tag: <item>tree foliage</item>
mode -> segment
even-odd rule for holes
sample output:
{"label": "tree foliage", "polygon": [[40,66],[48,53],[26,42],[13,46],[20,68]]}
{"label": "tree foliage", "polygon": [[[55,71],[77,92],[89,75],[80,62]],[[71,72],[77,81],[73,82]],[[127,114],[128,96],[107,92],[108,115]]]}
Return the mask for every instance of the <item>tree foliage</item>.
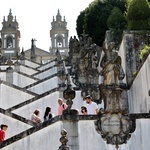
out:
{"label": "tree foliage", "polygon": [[[83,27],[85,32],[85,33],[89,35],[93,40],[93,42],[100,46],[102,46],[102,44],[104,40],[106,30],[108,30],[107,24],[107,20],[111,12],[111,11],[115,6],[119,8],[123,13],[126,9],[126,0],[94,0],[88,7],[88,8],[79,14],[77,21],[76,20],[77,24],[76,30],[77,28],[77,34],[79,38],[83,33]],[[82,27],[81,25],[82,23]]]}
{"label": "tree foliage", "polygon": [[121,11],[118,7],[114,7],[112,10],[110,15],[107,21],[107,25],[109,29],[125,29],[126,25],[126,19],[122,12]]}
{"label": "tree foliage", "polygon": [[117,7],[123,12],[127,11],[126,10],[127,0],[103,0],[105,3],[111,5],[113,7]]}
{"label": "tree foliage", "polygon": [[130,0],[128,7],[126,17],[127,17],[128,25],[128,29],[131,30],[149,30],[150,28],[150,6],[148,1],[146,0],[132,0],[131,2]]}
{"label": "tree foliage", "polygon": [[132,0],[129,4],[129,6],[127,12],[127,19],[130,20],[145,20],[149,18],[150,16],[150,9],[149,4],[147,0]]}
{"label": "tree foliage", "polygon": [[86,13],[87,10],[88,12],[88,9],[85,10],[81,12],[80,13],[80,14],[77,19],[76,24],[77,22],[76,32],[77,30],[77,35],[79,35],[83,32],[84,28],[84,21],[85,17],[84,17]]}
{"label": "tree foliage", "polygon": [[105,3],[103,3],[99,1],[94,1],[96,2],[91,5],[90,4],[89,10],[90,11],[86,14],[84,28],[85,28],[85,32],[91,37],[92,37],[93,41],[94,42],[98,45],[103,42],[104,38],[105,32],[108,28],[107,29],[106,19],[109,16],[110,12],[108,8]]}
{"label": "tree foliage", "polygon": [[107,25],[110,31],[111,35],[111,41],[115,42],[116,44],[116,45],[120,43],[122,38],[122,35],[123,31],[126,27],[127,22],[125,17],[121,11],[118,7],[114,7],[112,10],[110,15],[107,21]]}

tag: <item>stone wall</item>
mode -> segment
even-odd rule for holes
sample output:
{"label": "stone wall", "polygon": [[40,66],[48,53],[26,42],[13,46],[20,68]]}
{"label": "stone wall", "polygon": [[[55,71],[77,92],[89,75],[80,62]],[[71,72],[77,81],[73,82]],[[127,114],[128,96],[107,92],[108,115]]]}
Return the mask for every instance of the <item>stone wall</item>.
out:
{"label": "stone wall", "polygon": [[150,54],[139,71],[136,77],[133,82],[131,87],[128,92],[128,96],[129,106],[130,113],[148,113],[150,109],[150,97],[148,91],[149,93],[150,87]]}
{"label": "stone wall", "polygon": [[30,94],[27,93],[17,88],[18,87],[14,88],[13,86],[10,86],[6,84],[1,83],[0,86],[0,107],[4,109],[9,109],[7,108],[13,107],[13,106],[23,102],[34,97],[34,95]]}
{"label": "stone wall", "polygon": [[13,84],[22,88],[29,85],[34,83],[38,81],[33,78],[26,76],[22,74],[17,74],[19,73],[15,72],[13,74]]}
{"label": "stone wall", "polygon": [[49,126],[48,126],[44,128],[43,129],[36,132],[35,133],[25,137],[3,148],[0,149],[3,150],[31,150],[35,149],[36,150],[57,150],[58,148],[61,144],[59,140],[61,136],[60,133],[60,132],[62,128],[62,122],[58,122],[53,125]]}
{"label": "stone wall", "polygon": [[8,125],[8,129],[6,134],[6,138],[4,139],[7,139],[26,130],[32,127],[32,126],[23,122],[16,120],[16,119],[9,116],[4,115],[0,113],[0,124],[4,123],[2,124],[6,124]]}

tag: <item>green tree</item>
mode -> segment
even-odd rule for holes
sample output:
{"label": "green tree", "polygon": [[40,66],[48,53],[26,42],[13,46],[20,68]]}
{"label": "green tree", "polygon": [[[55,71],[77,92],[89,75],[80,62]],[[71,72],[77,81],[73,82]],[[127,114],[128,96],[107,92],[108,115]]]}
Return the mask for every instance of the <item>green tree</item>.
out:
{"label": "green tree", "polygon": [[133,0],[128,3],[129,5],[127,11],[126,18],[127,16],[128,28],[130,30],[149,30],[150,28],[150,6],[148,1],[146,0]]}
{"label": "green tree", "polygon": [[81,35],[79,34],[83,33],[84,27],[84,22],[86,11],[88,11],[88,8],[86,9],[85,10],[80,12],[80,14],[77,19],[76,21],[77,25],[76,29],[77,33],[77,35]]}
{"label": "green tree", "polygon": [[122,12],[121,11],[118,7],[114,7],[112,10],[110,15],[107,21],[107,25],[109,29],[125,29],[126,27],[126,19]]}
{"label": "green tree", "polygon": [[103,3],[100,1],[95,1],[95,3],[91,3],[93,4],[89,6],[89,10],[87,14],[86,12],[84,27],[86,35],[87,33],[91,38],[92,36],[93,42],[94,42],[98,45],[100,46],[104,40],[104,38],[106,30],[108,30],[106,22],[106,17],[107,19],[110,13],[110,12],[108,8],[105,3]]}
{"label": "green tree", "polygon": [[[114,6],[120,8],[120,9],[122,12],[122,13],[126,11],[126,7],[127,3],[128,0],[103,0],[105,3],[110,5],[114,7]],[[131,1],[132,0],[130,0],[130,1]]]}
{"label": "green tree", "polygon": [[121,39],[123,31],[125,28],[126,30],[126,26],[127,22],[125,17],[121,11],[118,7],[114,7],[112,10],[110,15],[107,21],[107,25],[110,30],[111,35],[112,39],[111,40],[115,42],[117,44],[119,44],[120,43],[122,38]]}
{"label": "green tree", "polygon": [[[122,12],[126,11],[125,10],[125,6],[126,0],[96,0],[92,2],[84,12],[84,16],[83,13],[80,13],[77,20],[77,34],[79,38],[83,33],[83,26],[84,28],[85,33],[89,35],[93,40],[93,42],[100,46],[102,46],[104,39],[106,31],[107,30],[108,30],[107,24],[107,20],[110,14],[110,13],[114,6],[115,6],[121,9]],[[81,23],[82,21],[83,25],[81,27]],[[80,17],[81,16],[83,17]]]}

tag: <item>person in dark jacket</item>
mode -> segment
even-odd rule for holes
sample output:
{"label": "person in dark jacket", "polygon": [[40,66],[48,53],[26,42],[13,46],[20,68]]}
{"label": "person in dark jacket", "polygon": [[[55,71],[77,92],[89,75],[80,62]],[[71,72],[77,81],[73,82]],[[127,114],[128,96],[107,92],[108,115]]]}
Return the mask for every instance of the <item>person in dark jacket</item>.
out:
{"label": "person in dark jacket", "polygon": [[53,117],[52,113],[51,112],[51,107],[46,107],[46,109],[44,115],[44,121],[49,120]]}

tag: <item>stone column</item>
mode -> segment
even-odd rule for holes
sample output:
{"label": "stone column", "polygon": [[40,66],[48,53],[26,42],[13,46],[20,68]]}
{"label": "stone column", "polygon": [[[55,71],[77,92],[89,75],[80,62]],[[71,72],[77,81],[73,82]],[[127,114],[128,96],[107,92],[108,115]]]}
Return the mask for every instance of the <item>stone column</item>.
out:
{"label": "stone column", "polygon": [[68,110],[66,110],[64,111],[62,116],[63,118],[63,128],[66,129],[68,138],[68,146],[69,146],[71,150],[79,150],[79,145],[78,130],[78,111],[74,109],[71,109],[68,114]]}
{"label": "stone column", "polygon": [[20,64],[17,60],[14,64],[14,70],[18,72],[19,70],[20,72]]}
{"label": "stone column", "polygon": [[25,59],[21,59],[20,62],[22,65],[25,65]]}
{"label": "stone column", "polygon": [[13,84],[13,68],[12,67],[8,67],[6,70],[6,82]]}

